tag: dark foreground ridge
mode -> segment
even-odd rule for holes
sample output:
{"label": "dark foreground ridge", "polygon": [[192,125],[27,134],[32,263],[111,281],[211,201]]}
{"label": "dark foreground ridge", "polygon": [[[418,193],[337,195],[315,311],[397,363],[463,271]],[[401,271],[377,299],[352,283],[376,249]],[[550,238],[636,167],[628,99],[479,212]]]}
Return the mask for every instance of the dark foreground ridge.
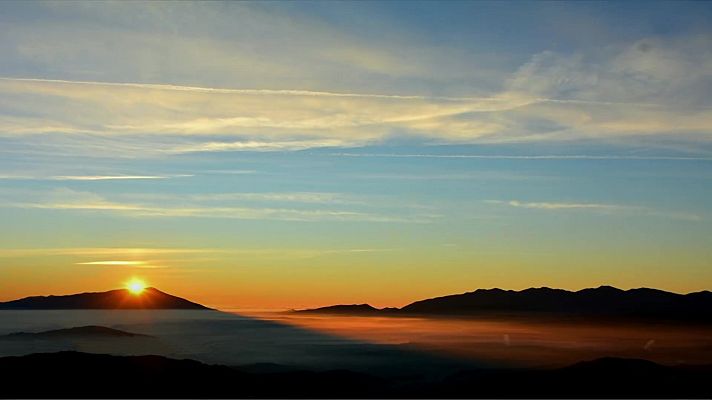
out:
{"label": "dark foreground ridge", "polygon": [[0,358],[0,376],[4,377],[0,390],[0,398],[297,398],[399,398],[508,398],[515,397],[538,398],[709,398],[712,394],[712,386],[708,385],[712,367],[669,367],[641,360],[607,358],[577,364],[569,367],[549,370],[477,370],[463,371],[445,378],[412,377],[388,379],[347,371],[310,372],[304,371],[252,373],[225,366],[207,365],[193,360],[178,360],[157,356],[133,356],[127,357],[71,352],[60,352]]}
{"label": "dark foreground ridge", "polygon": [[158,309],[211,310],[202,305],[163,292],[154,288],[147,288],[141,294],[136,295],[125,289],[121,289],[104,292],[54,296],[35,296],[7,302],[0,303],[0,310],[46,310],[69,309]]}
{"label": "dark foreground ridge", "polygon": [[0,336],[0,339],[52,339],[75,338],[147,338],[152,336],[123,331],[101,326],[90,325],[90,326],[77,327],[64,329],[53,330],[33,333],[23,332],[12,333],[4,336]]}
{"label": "dark foreground ridge", "polygon": [[563,315],[596,318],[628,318],[632,319],[682,321],[701,323],[712,323],[712,292],[706,291],[687,294],[680,294],[646,288],[623,290],[607,286],[576,291],[546,288],[532,288],[520,291],[496,289],[479,289],[468,293],[452,295],[417,301],[401,308],[376,309],[367,304],[357,305],[340,305],[307,310],[302,310],[297,312],[340,314],[352,313],[357,314],[421,315],[476,316],[507,315]]}

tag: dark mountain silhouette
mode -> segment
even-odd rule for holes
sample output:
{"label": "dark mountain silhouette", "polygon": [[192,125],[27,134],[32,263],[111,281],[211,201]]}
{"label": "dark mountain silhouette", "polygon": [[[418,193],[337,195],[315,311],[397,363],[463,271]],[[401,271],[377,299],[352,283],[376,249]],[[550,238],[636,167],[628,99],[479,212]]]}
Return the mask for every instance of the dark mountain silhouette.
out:
{"label": "dark mountain silhouette", "polygon": [[147,338],[152,336],[147,335],[132,333],[106,327],[95,325],[62,329],[34,333],[22,332],[13,333],[4,336],[0,336],[0,338],[15,339],[53,339],[76,338]]}
{"label": "dark mountain silhouette", "polygon": [[[370,313],[382,312],[394,315],[403,314],[477,316],[508,315],[512,314],[536,316],[551,315],[564,315],[591,318],[626,318],[650,320],[662,320],[712,323],[712,292],[706,291],[687,294],[680,294],[647,288],[623,290],[608,286],[573,291],[547,288],[532,288],[520,291],[496,289],[481,289],[471,292],[417,301],[399,309],[376,309],[368,305],[359,305],[356,311],[371,310]],[[299,312],[345,313],[351,306],[331,306]]]}
{"label": "dark mountain silhouette", "polygon": [[298,312],[309,313],[317,313],[340,314],[365,314],[380,313],[382,310],[367,304],[355,304],[351,305],[337,305],[305,310],[301,310]]}
{"label": "dark mountain silhouette", "polygon": [[0,309],[27,310],[78,309],[172,309],[209,310],[209,308],[163,292],[154,288],[148,288],[139,294],[134,294],[125,289],[121,289],[104,292],[54,296],[38,296],[0,303]]}
{"label": "dark mountain silhouette", "polygon": [[385,378],[342,370],[321,372],[303,371],[252,373],[225,366],[209,365],[190,360],[178,360],[157,356],[116,356],[70,352],[59,352],[0,358],[0,376],[4,377],[0,390],[0,398],[326,398],[592,398],[711,398],[712,388],[708,383],[712,370],[711,366],[685,367],[671,367],[640,360],[606,358],[557,369],[482,369],[462,371],[445,377],[413,377],[409,376]]}
{"label": "dark mountain silhouette", "polygon": [[712,373],[712,366],[666,366],[639,359],[603,358],[596,360],[581,362],[568,367],[553,369],[515,369],[463,371],[448,377],[431,388],[424,390],[424,397],[433,396],[446,398],[452,397],[523,398],[704,398],[712,395],[712,386],[706,383]]}

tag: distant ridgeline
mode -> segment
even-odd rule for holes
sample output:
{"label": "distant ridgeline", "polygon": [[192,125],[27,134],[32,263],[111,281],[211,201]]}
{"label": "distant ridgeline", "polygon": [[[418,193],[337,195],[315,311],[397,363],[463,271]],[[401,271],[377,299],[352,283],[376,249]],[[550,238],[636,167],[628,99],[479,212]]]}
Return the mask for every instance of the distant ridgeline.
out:
{"label": "distant ridgeline", "polygon": [[154,288],[148,288],[139,294],[135,294],[125,289],[121,289],[104,292],[92,293],[86,293],[58,296],[38,296],[0,303],[0,310],[43,310],[66,309],[158,309],[211,310],[202,305],[160,291]]}
{"label": "distant ridgeline", "polygon": [[413,315],[478,316],[514,315],[531,316],[562,315],[575,317],[598,318],[627,318],[649,320],[662,320],[712,323],[712,292],[704,291],[684,295],[660,290],[646,288],[623,290],[608,286],[597,287],[578,291],[546,288],[532,288],[520,291],[496,289],[482,289],[462,294],[452,295],[417,301],[401,308],[391,308],[377,309],[367,304],[349,305],[338,305],[313,309],[295,311],[301,313],[315,313],[369,315]]}
{"label": "distant ridgeline", "polygon": [[38,339],[60,339],[75,338],[79,339],[88,338],[153,338],[149,335],[139,334],[101,326],[90,325],[85,326],[52,330],[39,332],[18,332],[0,336],[0,340],[15,339],[13,340]]}

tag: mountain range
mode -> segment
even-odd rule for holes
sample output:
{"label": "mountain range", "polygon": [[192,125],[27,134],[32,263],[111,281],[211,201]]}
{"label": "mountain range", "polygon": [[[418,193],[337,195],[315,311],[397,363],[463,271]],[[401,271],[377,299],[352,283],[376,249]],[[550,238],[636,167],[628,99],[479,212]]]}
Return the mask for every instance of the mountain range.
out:
{"label": "mountain range", "polygon": [[104,292],[86,293],[57,296],[35,296],[7,302],[0,303],[0,310],[45,310],[68,309],[168,309],[195,310],[211,310],[207,307],[163,292],[154,288],[147,288],[139,294],[135,294],[126,289],[120,289]]}
{"label": "mountain range", "polygon": [[[683,321],[701,323],[712,323],[712,292],[706,291],[682,294],[647,288],[624,290],[609,286],[573,291],[548,288],[531,288],[519,291],[498,289],[480,289],[470,292],[417,301],[400,308],[376,308],[367,304],[338,305],[293,311],[299,313],[316,313],[346,315],[394,315],[461,316],[559,316],[590,318],[622,318],[638,320]],[[211,310],[203,305],[165,293],[155,288],[148,288],[136,295],[125,289],[58,296],[36,296],[0,303],[0,310],[106,309],[152,309]]]}
{"label": "mountain range", "polygon": [[646,288],[623,290],[609,286],[574,291],[546,288],[531,288],[519,291],[496,289],[480,289],[470,292],[417,301],[400,308],[390,308],[378,309],[367,304],[339,305],[296,311],[302,313],[373,315],[385,314],[396,315],[498,316],[517,315],[543,316],[548,315],[594,318],[621,318],[699,322],[712,323],[712,292],[706,291],[685,294],[681,294]]}

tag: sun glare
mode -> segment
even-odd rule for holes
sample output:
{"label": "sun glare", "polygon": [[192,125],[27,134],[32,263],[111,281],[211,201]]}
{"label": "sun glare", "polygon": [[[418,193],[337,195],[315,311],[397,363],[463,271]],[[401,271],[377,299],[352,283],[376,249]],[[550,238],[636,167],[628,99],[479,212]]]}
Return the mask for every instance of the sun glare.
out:
{"label": "sun glare", "polygon": [[138,279],[133,279],[127,283],[126,287],[132,294],[137,295],[142,293],[146,287],[146,284],[142,281]]}

